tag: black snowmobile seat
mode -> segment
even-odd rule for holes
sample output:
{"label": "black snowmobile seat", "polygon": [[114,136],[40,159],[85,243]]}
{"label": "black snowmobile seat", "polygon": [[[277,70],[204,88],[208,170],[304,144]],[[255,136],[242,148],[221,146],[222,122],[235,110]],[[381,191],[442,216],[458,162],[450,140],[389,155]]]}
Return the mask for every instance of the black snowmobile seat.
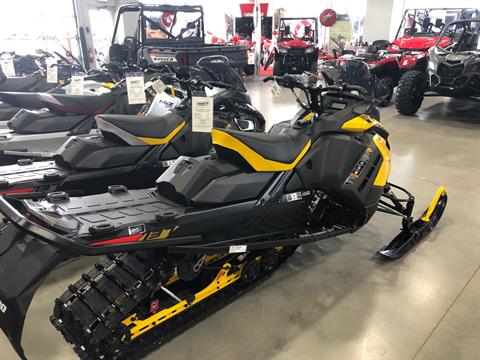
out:
{"label": "black snowmobile seat", "polygon": [[278,134],[252,133],[233,130],[213,128],[212,133],[212,142],[219,157],[231,162],[243,164],[247,163],[252,168],[256,171],[287,171],[294,168],[307,152],[311,145],[311,140],[306,136],[294,129],[290,128],[286,129]]}
{"label": "black snowmobile seat", "polygon": [[170,113],[163,116],[144,116],[130,115],[104,114],[96,116],[96,119],[99,119],[111,124],[121,129],[136,137],[140,140],[151,145],[155,145],[168,143],[186,124],[185,120],[176,114]]}
{"label": "black snowmobile seat", "polygon": [[54,111],[59,111],[66,112],[89,115],[97,115],[106,111],[115,101],[114,96],[110,93],[92,96],[93,95],[78,95],[56,94],[52,94],[42,93],[40,96],[46,107]]}
{"label": "black snowmobile seat", "polygon": [[6,78],[4,82],[0,83],[0,91],[24,91],[36,85],[38,81],[38,77],[34,74],[25,76]]}
{"label": "black snowmobile seat", "polygon": [[45,106],[40,96],[41,93],[29,92],[0,92],[0,100],[12,106],[29,109],[39,109]]}

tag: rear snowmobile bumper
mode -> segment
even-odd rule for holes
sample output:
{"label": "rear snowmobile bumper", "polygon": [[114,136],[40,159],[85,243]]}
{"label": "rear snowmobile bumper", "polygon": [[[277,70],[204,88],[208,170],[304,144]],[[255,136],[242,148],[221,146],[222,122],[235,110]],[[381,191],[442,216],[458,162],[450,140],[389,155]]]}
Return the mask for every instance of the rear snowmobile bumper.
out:
{"label": "rear snowmobile bumper", "polygon": [[44,279],[56,265],[65,260],[65,256],[56,248],[44,242],[40,241],[21,231],[11,224],[7,224],[0,231],[0,327],[6,335],[17,353],[22,359],[26,359],[21,343],[23,328],[26,315],[34,294]]}

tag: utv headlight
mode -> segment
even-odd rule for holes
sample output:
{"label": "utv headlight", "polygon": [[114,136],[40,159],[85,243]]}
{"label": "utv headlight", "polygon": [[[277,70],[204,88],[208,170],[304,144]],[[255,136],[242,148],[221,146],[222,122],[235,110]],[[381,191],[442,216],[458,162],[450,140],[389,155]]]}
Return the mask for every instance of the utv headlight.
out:
{"label": "utv headlight", "polygon": [[309,54],[314,52],[315,48],[316,47],[312,46],[307,48],[306,47],[305,53]]}
{"label": "utv headlight", "polygon": [[287,53],[288,49],[289,48],[281,47],[279,46],[277,51],[279,52],[277,53],[283,53],[281,54]]}

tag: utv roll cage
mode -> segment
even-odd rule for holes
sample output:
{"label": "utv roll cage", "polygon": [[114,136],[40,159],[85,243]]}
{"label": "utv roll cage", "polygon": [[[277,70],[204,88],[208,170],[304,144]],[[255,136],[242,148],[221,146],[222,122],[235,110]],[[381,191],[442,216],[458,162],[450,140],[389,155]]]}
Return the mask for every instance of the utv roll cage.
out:
{"label": "utv roll cage", "polygon": [[[446,24],[438,18],[436,20],[433,24],[429,16],[432,11],[445,11],[447,16],[449,13],[456,16],[455,20],[474,18],[478,16],[478,9],[472,8],[420,8],[418,9],[406,9],[404,12],[403,17],[396,34],[395,39],[399,38],[401,36],[425,36],[438,35],[442,31]],[[404,27],[406,23],[407,17],[411,23],[408,27]],[[420,16],[423,15],[423,20],[419,21]],[[420,27],[421,31],[417,31],[417,25]],[[403,35],[400,34],[403,28],[404,32]],[[438,30],[434,30],[435,27]]]}
{"label": "utv roll cage", "polygon": [[[128,40],[128,59],[135,58],[137,51],[143,46],[157,46],[161,45],[167,47],[180,43],[186,46],[198,44],[204,44],[205,35],[204,26],[204,16],[203,7],[199,5],[192,6],[188,5],[174,6],[172,5],[133,3],[120,6],[117,13],[115,25],[111,43],[112,47],[118,45],[121,39],[116,40],[118,33],[121,16],[126,13],[134,13],[138,12],[138,18],[136,22],[136,28],[133,36],[126,36],[124,40],[124,45]],[[172,34],[172,30],[176,23],[177,13],[198,13],[198,17],[194,20],[187,23],[185,28],[181,29],[180,33],[177,35]],[[145,12],[158,12],[159,14],[170,13],[173,17],[170,28],[167,28],[156,20],[146,15]],[[147,35],[147,25],[154,29],[159,30],[166,35],[166,38],[149,39]],[[194,35],[183,39],[182,35],[189,30],[194,30]]]}
{"label": "utv roll cage", "polygon": [[[476,52],[480,54],[480,17],[475,18],[459,20],[452,22],[445,26],[435,46],[443,52],[457,53],[464,52]],[[447,47],[441,47],[440,42],[445,37],[452,38],[452,44]],[[470,26],[475,22],[475,26]],[[460,28],[461,30],[457,32]]]}
{"label": "utv roll cage", "polygon": [[[311,38],[316,44],[318,41],[318,19],[315,17],[284,17],[280,19],[278,27],[278,33],[277,37],[279,41],[285,40],[289,40],[293,39],[297,37],[291,32],[290,25],[286,24],[285,21],[297,20],[299,21],[304,20],[313,21],[314,29],[309,29],[312,34]],[[300,40],[305,40],[306,36],[305,36]],[[304,32],[307,33],[307,31]]]}

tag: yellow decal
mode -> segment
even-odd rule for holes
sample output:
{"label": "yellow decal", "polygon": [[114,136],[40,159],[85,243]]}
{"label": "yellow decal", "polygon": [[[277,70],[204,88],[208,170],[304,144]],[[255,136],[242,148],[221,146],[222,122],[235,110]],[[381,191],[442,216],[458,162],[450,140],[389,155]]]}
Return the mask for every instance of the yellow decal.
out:
{"label": "yellow decal", "polygon": [[171,96],[174,97],[175,97],[175,89],[172,85],[171,87]]}
{"label": "yellow decal", "polygon": [[311,145],[311,139],[305,146],[293,162],[289,163],[284,163],[266,159],[262,156],[234,137],[218,129],[212,129],[212,143],[232,150],[236,152],[240,155],[251,165],[253,169],[260,172],[283,171],[292,170],[308,151]]}
{"label": "yellow decal", "polygon": [[156,138],[142,137],[138,137],[138,139],[150,145],[156,145],[165,144],[169,142],[176,134],[181,131],[186,124],[184,120],[180,125],[175,128],[172,132],[165,137],[163,138]]}
{"label": "yellow decal", "polygon": [[373,186],[385,186],[391,169],[391,155],[386,142],[381,136],[375,134],[373,140],[380,152],[383,158],[379,171],[376,177]]}
{"label": "yellow decal", "polygon": [[425,214],[421,219],[421,220],[425,222],[429,222],[430,220],[430,216],[431,216],[441,197],[445,195],[446,193],[446,189],[443,185],[438,188],[435,196],[431,202]]}

